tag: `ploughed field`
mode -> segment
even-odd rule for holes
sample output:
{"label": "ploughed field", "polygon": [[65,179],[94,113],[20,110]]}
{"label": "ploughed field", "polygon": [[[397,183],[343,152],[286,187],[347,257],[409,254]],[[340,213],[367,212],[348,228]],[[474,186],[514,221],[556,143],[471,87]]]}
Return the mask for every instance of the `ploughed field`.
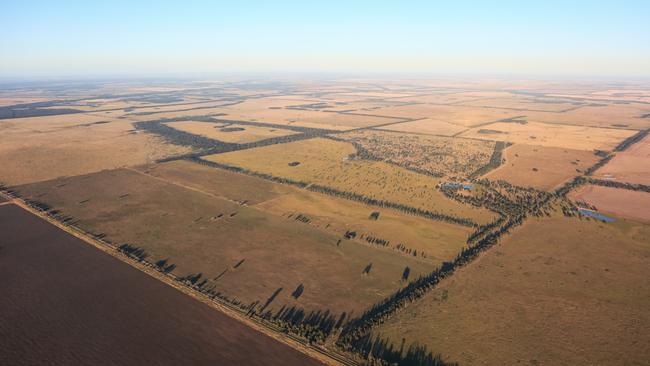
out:
{"label": "ploughed field", "polygon": [[0,206],[0,278],[0,365],[62,365],[81,364],[104,365],[176,365],[180,364],[317,365],[321,363],[225,315],[101,251],[17,206],[11,204]]}
{"label": "ploughed field", "polygon": [[[48,89],[26,85],[0,91],[0,189],[123,254],[125,259],[143,262],[199,295],[221,302],[275,330],[354,360],[416,365],[569,364],[644,364],[650,355],[647,279],[650,208],[650,85],[643,82],[585,84],[508,80],[423,80],[272,80],[92,82],[84,86],[62,82]],[[145,364],[308,364],[313,361],[83,243],[9,203],[0,196],[0,290],[0,333],[0,364],[68,363]]]}

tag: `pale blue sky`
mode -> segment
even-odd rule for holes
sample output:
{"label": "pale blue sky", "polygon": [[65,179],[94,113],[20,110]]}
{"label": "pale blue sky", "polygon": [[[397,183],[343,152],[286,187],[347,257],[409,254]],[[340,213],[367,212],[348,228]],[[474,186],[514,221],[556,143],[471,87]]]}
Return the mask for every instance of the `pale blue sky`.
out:
{"label": "pale blue sky", "polygon": [[566,76],[650,76],[650,1],[305,1],[54,1],[0,0],[0,77],[145,75],[243,71],[272,72],[300,71],[305,72],[401,72],[557,75]]}

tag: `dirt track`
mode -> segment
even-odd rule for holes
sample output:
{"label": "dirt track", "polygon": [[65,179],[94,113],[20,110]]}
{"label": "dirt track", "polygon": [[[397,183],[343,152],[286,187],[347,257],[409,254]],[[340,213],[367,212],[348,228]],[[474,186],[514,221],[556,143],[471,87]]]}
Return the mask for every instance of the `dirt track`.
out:
{"label": "dirt track", "polygon": [[124,263],[87,245],[76,238],[15,205],[2,205],[0,209],[0,335],[0,365],[58,365],[81,364],[106,365],[176,365],[181,364],[204,365],[321,365],[317,361],[189,297]]}

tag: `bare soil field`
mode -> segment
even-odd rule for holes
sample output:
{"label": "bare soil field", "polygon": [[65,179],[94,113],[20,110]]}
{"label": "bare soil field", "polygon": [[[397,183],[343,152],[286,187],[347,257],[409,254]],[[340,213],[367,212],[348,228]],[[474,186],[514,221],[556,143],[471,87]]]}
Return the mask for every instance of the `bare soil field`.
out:
{"label": "bare soil field", "polygon": [[468,128],[442,120],[433,118],[427,118],[414,121],[393,124],[379,128],[385,130],[395,131],[409,133],[416,133],[445,136],[452,136],[466,130]]}
{"label": "bare soil field", "polygon": [[125,166],[143,164],[173,155],[189,152],[188,148],[166,144],[160,138],[147,134],[135,133],[131,124],[126,121],[108,119],[100,116],[76,114],[57,116],[0,120],[0,132],[3,137],[0,146],[0,182],[10,185],[22,184],[51,179],[62,176],[72,176]]}
{"label": "bare soil field", "polygon": [[458,139],[443,137],[370,130],[363,130],[337,135],[338,137],[361,145],[370,155],[398,165],[432,173],[438,173],[447,176],[466,178],[474,172],[489,163],[495,147],[495,143],[491,141],[486,141],[466,139]]}
{"label": "bare soil field", "polygon": [[609,213],[618,216],[645,221],[650,221],[650,193],[595,185],[586,185],[579,188],[568,195],[573,200],[585,202],[596,207],[600,212]]}
{"label": "bare soil field", "polygon": [[594,173],[595,176],[607,179],[629,183],[650,185],[650,134],[642,140],[632,145],[625,150],[621,152],[616,153],[615,157],[605,165]]}
{"label": "bare soil field", "polygon": [[511,142],[517,144],[523,144],[556,147],[579,150],[611,150],[626,138],[636,133],[636,131],[578,126],[561,125],[532,122],[523,123],[501,122],[494,123],[475,128],[461,134],[462,137]]}
{"label": "bare soil field", "polygon": [[574,110],[561,113],[545,113],[541,112],[527,113],[528,120],[549,123],[556,123],[585,126],[636,129],[638,130],[650,127],[650,118],[642,118],[643,115],[650,113],[650,105],[645,104],[625,103],[593,103],[597,105],[587,105]]}
{"label": "bare soil field", "polygon": [[582,365],[645,364],[650,357],[650,334],[646,331],[650,325],[650,278],[646,275],[650,262],[650,227],[630,221],[620,220],[612,224],[559,217],[530,220],[476,261],[444,281],[435,289],[375,329],[375,333],[390,338],[398,348],[404,338],[406,343],[419,342],[435,352],[442,352],[445,358],[467,365],[513,365],[517,364]]}
{"label": "bare soil field", "polygon": [[504,180],[515,185],[549,191],[553,189],[576,176],[583,174],[585,170],[595,164],[600,158],[590,151],[553,147],[520,144],[516,144],[504,149],[504,157],[505,161],[501,166],[482,177],[494,180]]}
{"label": "bare soil field", "polygon": [[384,162],[350,159],[356,152],[355,148],[349,143],[318,138],[313,139],[207,156],[205,160],[243,168],[252,171],[290,179],[301,182],[320,185],[348,192],[352,192],[373,198],[390,201],[461,218],[469,218],[479,223],[489,223],[497,217],[491,211],[459,203],[444,196],[436,187],[439,183],[439,179],[416,173]]}
{"label": "bare soil field", "polygon": [[218,124],[206,122],[186,121],[167,123],[168,126],[189,133],[203,136],[221,141],[232,143],[246,143],[260,141],[268,138],[292,135],[298,132],[281,129],[231,124]]}
{"label": "bare soil field", "polygon": [[[402,255],[414,256],[432,262],[437,265],[454,258],[464,245],[472,229],[463,226],[428,220],[389,209],[370,206],[355,202],[272,182],[259,178],[185,161],[176,161],[139,168],[148,174],[161,179],[249,205],[281,217],[306,224],[341,237],[348,233],[355,232],[354,239],[366,245],[384,247]],[[378,212],[378,218],[371,218],[372,212]]]}
{"label": "bare soil field", "polygon": [[15,205],[0,205],[0,290],[0,365],[62,365],[81,364],[104,365],[176,365],[180,364],[317,365],[321,363],[235,320],[83,242]]}
{"label": "bare soil field", "polygon": [[[205,288],[212,287],[228,298],[253,307],[260,312],[279,311],[283,305],[300,307],[306,311],[329,310],[335,314],[359,312],[403,285],[402,274],[408,266],[413,277],[429,272],[434,267],[430,262],[399,255],[394,252],[352,241],[294,220],[290,220],[224,199],[162,181],[131,170],[120,169],[17,187],[20,194],[47,204],[78,221],[76,225],[89,232],[105,235],[105,239],[119,246],[125,243],[144,249],[152,263],[165,259],[176,266],[173,273],[179,276],[198,276],[197,282],[206,280]],[[299,295],[293,296],[298,287],[303,288]]]}

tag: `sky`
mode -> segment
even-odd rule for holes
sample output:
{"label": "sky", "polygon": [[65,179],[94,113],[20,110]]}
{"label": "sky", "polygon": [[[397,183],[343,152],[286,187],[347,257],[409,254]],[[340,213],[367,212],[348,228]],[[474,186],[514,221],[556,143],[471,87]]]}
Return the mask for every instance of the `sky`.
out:
{"label": "sky", "polygon": [[187,75],[204,73],[255,72],[396,73],[650,77],[650,1],[551,1],[336,1],[162,1],[64,1],[0,0],[0,78],[84,76],[120,76]]}

